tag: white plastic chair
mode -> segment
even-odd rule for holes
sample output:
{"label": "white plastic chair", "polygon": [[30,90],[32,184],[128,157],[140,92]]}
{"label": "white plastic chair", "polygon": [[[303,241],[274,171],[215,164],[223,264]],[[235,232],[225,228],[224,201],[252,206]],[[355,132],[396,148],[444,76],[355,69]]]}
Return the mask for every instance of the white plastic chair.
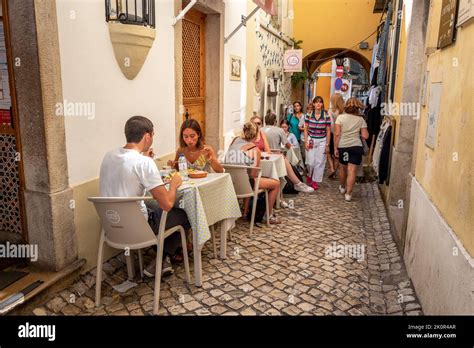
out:
{"label": "white plastic chair", "polygon": [[157,246],[154,302],[153,313],[158,315],[164,240],[172,234],[177,232],[181,234],[181,238],[184,260],[186,281],[190,284],[190,273],[185,232],[182,226],[178,226],[165,230],[167,216],[167,212],[163,211],[160,222],[158,235],[155,234],[145,218],[138,202],[144,200],[152,200],[154,197],[89,197],[88,200],[94,203],[95,208],[100,218],[103,227],[99,243],[97,266],[96,293],[96,307],[100,306],[103,257],[103,251],[104,243],[115,249],[130,250],[138,250],[139,255],[140,272],[143,278],[143,262],[141,249],[154,245]]}
{"label": "white plastic chair", "polygon": [[[261,167],[256,167],[240,165],[222,164],[226,172],[230,174],[232,179],[237,198],[240,199],[246,198],[253,197],[253,201],[250,225],[250,235],[252,234],[254,225],[255,215],[257,203],[258,194],[264,192],[266,201],[266,218],[267,226],[270,226],[269,219],[270,219],[269,214],[268,190],[264,189],[258,189],[260,181],[261,175]],[[257,170],[259,175],[255,179],[255,184],[253,189],[249,179],[249,170]]]}

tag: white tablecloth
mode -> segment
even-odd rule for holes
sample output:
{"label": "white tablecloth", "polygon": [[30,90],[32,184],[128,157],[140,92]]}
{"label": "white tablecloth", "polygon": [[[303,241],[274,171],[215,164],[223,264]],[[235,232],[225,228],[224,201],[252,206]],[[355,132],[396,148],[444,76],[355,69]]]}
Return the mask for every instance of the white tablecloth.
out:
{"label": "white tablecloth", "polygon": [[283,155],[277,154],[269,154],[270,159],[266,160],[260,160],[260,166],[262,169],[262,177],[272,178],[273,179],[280,180],[280,178],[284,178],[287,174],[286,168]]}

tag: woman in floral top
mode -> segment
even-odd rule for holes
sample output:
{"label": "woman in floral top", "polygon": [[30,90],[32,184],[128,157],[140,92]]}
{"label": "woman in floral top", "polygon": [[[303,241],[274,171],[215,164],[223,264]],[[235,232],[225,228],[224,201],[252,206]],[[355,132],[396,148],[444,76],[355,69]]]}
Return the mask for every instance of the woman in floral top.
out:
{"label": "woman in floral top", "polygon": [[180,146],[177,151],[174,161],[169,161],[168,164],[178,170],[178,159],[180,154],[183,153],[187,161],[188,170],[189,169],[199,170],[209,172],[212,170],[221,174],[224,170],[222,166],[217,159],[216,153],[212,147],[205,144],[202,138],[202,132],[199,123],[194,119],[188,119],[182,124],[180,132]]}

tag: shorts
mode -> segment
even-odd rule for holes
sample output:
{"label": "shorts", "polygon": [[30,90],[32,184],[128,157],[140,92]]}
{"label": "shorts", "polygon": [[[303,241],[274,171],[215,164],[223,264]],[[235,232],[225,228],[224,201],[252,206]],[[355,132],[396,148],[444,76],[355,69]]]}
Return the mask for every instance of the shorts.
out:
{"label": "shorts", "polygon": [[363,147],[361,146],[354,146],[352,147],[342,148],[338,148],[339,154],[339,162],[344,165],[346,165],[350,163],[357,166],[361,164],[363,155]]}

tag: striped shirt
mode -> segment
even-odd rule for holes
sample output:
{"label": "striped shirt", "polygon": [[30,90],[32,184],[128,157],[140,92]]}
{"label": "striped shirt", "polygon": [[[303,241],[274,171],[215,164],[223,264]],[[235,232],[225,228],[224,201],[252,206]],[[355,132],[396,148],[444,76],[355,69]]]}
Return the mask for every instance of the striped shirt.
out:
{"label": "striped shirt", "polygon": [[326,137],[327,133],[327,127],[331,126],[331,118],[326,116],[328,115],[324,111],[324,116],[319,115],[319,119],[315,118],[314,112],[311,114],[305,114],[305,123],[308,127],[308,136],[315,139],[322,139]]}

